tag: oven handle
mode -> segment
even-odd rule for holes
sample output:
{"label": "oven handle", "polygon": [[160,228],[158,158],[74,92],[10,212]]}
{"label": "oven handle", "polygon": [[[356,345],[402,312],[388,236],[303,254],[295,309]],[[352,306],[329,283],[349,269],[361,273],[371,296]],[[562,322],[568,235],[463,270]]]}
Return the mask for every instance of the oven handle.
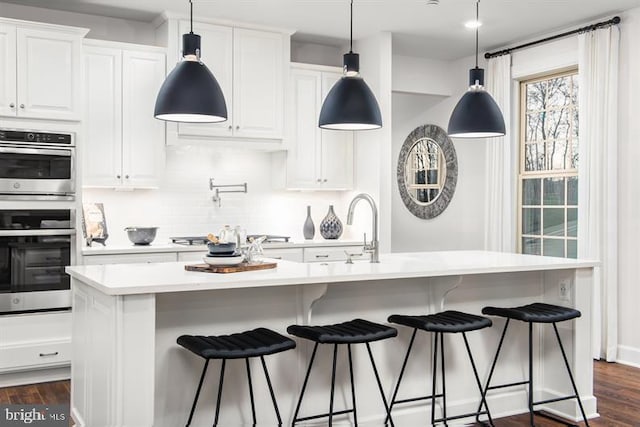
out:
{"label": "oven handle", "polygon": [[73,235],[77,234],[75,229],[38,229],[36,230],[0,230],[0,237],[29,236],[54,236]]}
{"label": "oven handle", "polygon": [[0,147],[0,153],[26,154],[43,155],[49,155],[63,157],[72,157],[72,151],[68,149],[64,149],[56,150],[40,148],[30,148],[8,147]]}

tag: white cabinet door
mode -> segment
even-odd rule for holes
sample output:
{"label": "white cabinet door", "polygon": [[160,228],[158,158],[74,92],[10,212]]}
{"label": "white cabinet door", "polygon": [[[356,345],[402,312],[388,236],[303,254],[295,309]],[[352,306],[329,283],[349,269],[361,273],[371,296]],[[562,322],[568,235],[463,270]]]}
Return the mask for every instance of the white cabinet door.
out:
{"label": "white cabinet door", "polygon": [[321,132],[317,122],[322,94],[320,72],[301,69],[292,69],[291,76],[293,85],[292,120],[293,130],[292,134],[293,146],[288,152],[287,165],[287,187],[299,189],[317,188],[321,185],[320,181],[321,167],[320,161],[321,157],[321,146],[320,142]]}
{"label": "white cabinet door", "polygon": [[167,252],[165,253],[141,253],[129,254],[107,255],[85,255],[83,258],[83,265],[96,265],[119,264],[145,263],[168,262],[176,262],[178,259],[176,252]]}
{"label": "white cabinet door", "polygon": [[164,122],[154,118],[154,112],[155,100],[165,75],[165,55],[160,53],[129,51],[123,51],[122,82],[123,94],[122,98],[123,132],[123,185],[127,187],[144,188],[157,188],[164,168],[165,150],[165,129]]}
{"label": "white cabinet door", "polygon": [[82,147],[83,159],[83,185],[87,186],[108,187],[115,187],[121,185],[122,181],[122,51],[117,49],[89,46],[85,46],[84,51],[84,79],[85,95],[84,122],[85,136]]}
{"label": "white cabinet door", "polygon": [[281,139],[283,131],[284,99],[284,88],[283,81],[286,70],[284,60],[284,39],[282,34],[244,29],[234,29],[234,86],[233,90],[234,114],[233,123],[235,136],[250,138],[266,138]]}
{"label": "white cabinet door", "polygon": [[81,40],[77,35],[27,28],[17,28],[17,74],[18,116],[28,118],[40,118],[64,120],[80,120],[81,88]]}
{"label": "white cabinet door", "polygon": [[[233,52],[233,31],[231,27],[227,27],[201,23],[194,23],[193,32],[201,36],[201,59],[213,74],[220,85],[224,95],[227,107],[228,117],[227,121],[219,123],[207,123],[203,124],[183,123],[178,124],[178,134],[188,136],[231,136],[233,127]],[[180,37],[190,31],[188,21],[181,21],[179,25]],[[173,70],[174,64],[169,64],[169,71]],[[181,51],[178,58],[182,58]]]}
{"label": "white cabinet door", "polygon": [[284,260],[296,262],[303,262],[303,248],[292,248],[272,249],[268,249],[268,248],[263,250],[264,257],[279,260],[279,259]]}
{"label": "white cabinet door", "polygon": [[0,115],[9,116],[15,116],[17,112],[16,73],[16,27],[12,25],[0,24]]}
{"label": "white cabinet door", "polygon": [[[353,131],[323,130],[321,132],[322,149],[321,158],[322,169],[320,175],[323,189],[347,190],[353,188],[353,167],[354,163],[353,156]],[[322,72],[322,100],[324,101],[328,93],[336,82],[341,78],[342,74]]]}

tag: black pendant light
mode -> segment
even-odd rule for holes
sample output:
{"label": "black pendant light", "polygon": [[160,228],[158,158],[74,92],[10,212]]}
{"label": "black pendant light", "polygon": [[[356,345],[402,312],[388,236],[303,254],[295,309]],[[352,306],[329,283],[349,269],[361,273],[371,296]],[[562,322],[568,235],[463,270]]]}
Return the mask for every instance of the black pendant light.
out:
{"label": "black pendant light", "polygon": [[368,130],[382,128],[381,112],[374,94],[359,73],[359,54],[353,52],[353,0],[351,0],[351,18],[350,49],[349,53],[344,54],[344,75],[332,88],[328,94],[322,106],[319,118],[319,127],[324,129],[341,130]]}
{"label": "black pendant light", "polygon": [[[480,138],[504,136],[506,132],[504,119],[501,111],[494,99],[484,88],[484,69],[478,67],[478,26],[476,26],[476,65],[469,73],[469,89],[460,100],[454,109],[449,121],[448,130],[449,137],[464,138]],[[476,15],[477,25],[479,22],[479,0],[476,0]]]}
{"label": "black pendant light", "polygon": [[193,3],[189,0],[190,6],[190,19],[191,25],[189,33],[182,36],[183,48],[182,54],[183,59],[167,77],[159,91],[156,101],[154,114],[155,118],[168,121],[201,123],[210,122],[222,122],[227,120],[227,109],[223,93],[216,79],[204,63],[200,61],[201,47],[201,37],[193,32]]}

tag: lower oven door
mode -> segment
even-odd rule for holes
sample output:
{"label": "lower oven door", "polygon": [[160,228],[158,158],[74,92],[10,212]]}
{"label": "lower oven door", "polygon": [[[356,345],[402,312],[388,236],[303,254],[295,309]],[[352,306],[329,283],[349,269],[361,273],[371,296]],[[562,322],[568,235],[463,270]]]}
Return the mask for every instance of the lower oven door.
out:
{"label": "lower oven door", "polygon": [[51,231],[39,230],[30,235],[14,236],[3,236],[0,232],[0,314],[7,314],[68,309],[71,305],[70,284],[70,277],[64,272],[65,267],[71,264],[71,255],[72,235],[66,233],[62,230]]}

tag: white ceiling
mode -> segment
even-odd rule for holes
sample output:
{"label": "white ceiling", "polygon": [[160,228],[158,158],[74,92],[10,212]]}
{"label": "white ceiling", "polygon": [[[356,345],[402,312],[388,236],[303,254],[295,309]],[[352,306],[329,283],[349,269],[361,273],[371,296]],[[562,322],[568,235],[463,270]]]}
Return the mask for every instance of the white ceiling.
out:
{"label": "white ceiling", "polygon": [[[475,0],[440,0],[440,5],[427,5],[427,0],[355,0],[354,38],[362,38],[381,31],[394,32],[394,53],[445,59],[455,59],[472,54],[474,50],[473,32],[462,25],[475,16]],[[619,12],[640,6],[640,0],[481,0],[480,14],[483,25],[480,29],[480,45],[482,50],[490,50],[542,34],[570,28],[598,18],[607,17]],[[295,37],[301,40],[333,40],[337,43],[348,38],[349,24],[349,0],[194,0],[194,15],[234,20],[297,30]],[[2,0],[12,3],[144,21],[150,21],[164,10],[182,13],[188,12],[188,0]]]}

